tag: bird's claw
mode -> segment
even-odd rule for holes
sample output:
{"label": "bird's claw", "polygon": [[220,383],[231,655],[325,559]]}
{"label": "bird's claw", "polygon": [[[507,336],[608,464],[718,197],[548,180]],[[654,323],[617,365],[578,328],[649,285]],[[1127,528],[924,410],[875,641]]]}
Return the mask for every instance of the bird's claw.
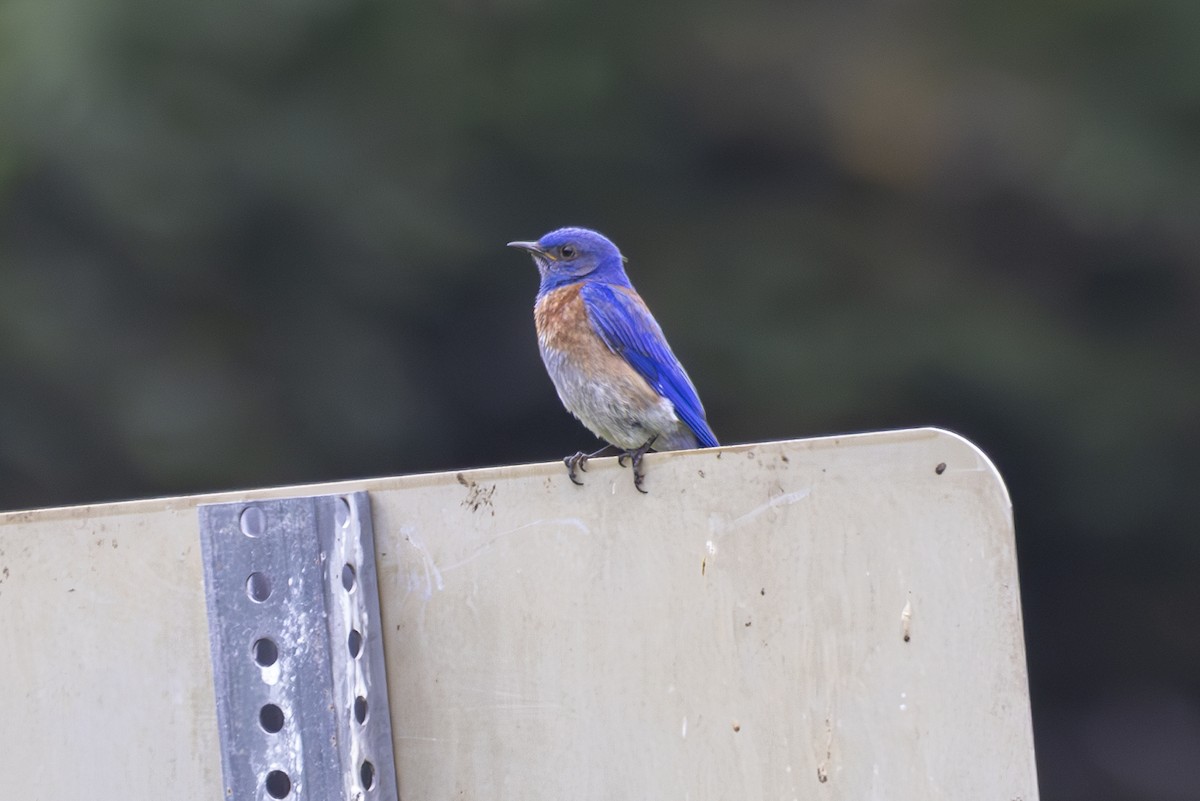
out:
{"label": "bird's claw", "polygon": [[563,460],[568,469],[568,475],[571,481],[576,485],[583,486],[582,482],[578,480],[577,469],[587,473],[586,465],[589,460],[606,454],[616,448],[610,444],[590,454],[580,451],[570,456],[565,457]]}
{"label": "bird's claw", "polygon": [[643,494],[648,494],[648,491],[642,487],[645,475],[642,469],[642,461],[645,455],[650,449],[657,437],[657,434],[640,447],[623,453],[618,458],[619,465],[624,466],[624,460],[628,457],[631,463],[635,489]]}
{"label": "bird's claw", "polygon": [[568,469],[568,478],[575,484],[579,486],[583,486],[583,482],[577,479],[577,469],[586,472],[586,463],[590,456],[580,451],[573,455],[565,457],[563,461]]}

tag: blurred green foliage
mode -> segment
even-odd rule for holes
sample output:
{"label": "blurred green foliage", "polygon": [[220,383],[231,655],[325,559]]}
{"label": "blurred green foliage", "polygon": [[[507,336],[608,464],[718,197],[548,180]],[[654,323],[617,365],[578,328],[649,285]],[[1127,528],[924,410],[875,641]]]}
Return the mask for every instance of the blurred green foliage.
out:
{"label": "blurred green foliage", "polygon": [[398,4],[352,0],[290,2],[7,0],[0,11],[0,507],[10,508],[555,458],[591,441],[560,408],[537,357],[531,318],[534,269],[502,244],[570,223],[599,228],[614,239],[704,397],[714,429],[728,442],[935,423],[961,431],[992,453],[1009,481],[1016,506],[1044,796],[1087,800],[1200,797],[1200,645],[1184,609],[1197,607],[1197,534],[1189,498],[1200,482],[1200,5],[1190,0],[980,3],[543,3],[532,0]]}

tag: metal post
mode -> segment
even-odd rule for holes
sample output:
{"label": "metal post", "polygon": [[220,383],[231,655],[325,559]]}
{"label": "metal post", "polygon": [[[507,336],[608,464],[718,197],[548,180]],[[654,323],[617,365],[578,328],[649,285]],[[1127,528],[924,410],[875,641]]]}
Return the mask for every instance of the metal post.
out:
{"label": "metal post", "polygon": [[397,800],[389,715],[369,500],[366,491],[342,495],[316,496],[211,505],[199,507],[207,604],[226,799]]}

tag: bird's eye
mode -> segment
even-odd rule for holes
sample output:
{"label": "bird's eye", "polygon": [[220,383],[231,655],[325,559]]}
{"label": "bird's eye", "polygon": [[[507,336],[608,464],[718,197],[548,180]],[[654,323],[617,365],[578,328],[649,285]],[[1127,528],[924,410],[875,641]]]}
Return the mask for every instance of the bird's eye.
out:
{"label": "bird's eye", "polygon": [[559,248],[559,254],[561,258],[569,260],[574,258],[577,254],[576,248],[571,245],[564,245]]}

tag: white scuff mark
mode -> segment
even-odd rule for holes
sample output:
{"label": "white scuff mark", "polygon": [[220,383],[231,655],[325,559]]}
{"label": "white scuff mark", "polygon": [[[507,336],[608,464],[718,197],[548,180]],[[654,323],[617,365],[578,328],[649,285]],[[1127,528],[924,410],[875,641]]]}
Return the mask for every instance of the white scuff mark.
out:
{"label": "white scuff mark", "polygon": [[444,582],[442,573],[428,551],[415,536],[415,529],[411,526],[402,526],[401,531],[406,541],[420,554],[424,576],[424,592],[425,600],[429,600],[432,596],[434,589],[440,591],[444,590]]}
{"label": "white scuff mark", "polygon": [[716,555],[717,549],[716,545],[712,540],[708,540],[705,546],[706,554],[701,561],[701,574],[703,577],[706,573],[709,561]]}
{"label": "white scuff mark", "polygon": [[682,720],[681,737],[686,740],[688,724],[688,720],[685,715]]}
{"label": "white scuff mark", "polygon": [[727,523],[722,526],[721,534],[727,533],[731,530],[738,528],[762,514],[777,507],[790,505],[806,499],[810,493],[810,489],[804,489],[778,495]]}
{"label": "white scuff mark", "polygon": [[527,711],[560,710],[564,708],[562,704],[546,702],[526,702],[522,703],[507,703],[489,704],[461,707],[466,711],[496,710],[517,711]]}
{"label": "white scuff mark", "polygon": [[911,638],[911,625],[912,611],[911,598],[908,598],[901,612],[902,636],[904,642],[909,642]]}
{"label": "white scuff mark", "polygon": [[473,693],[479,695],[488,695],[500,698],[507,698],[519,700],[525,697],[520,692],[497,689],[489,687],[480,687],[464,685],[459,685],[459,690],[463,693]]}
{"label": "white scuff mark", "polygon": [[586,535],[591,533],[590,529],[582,519],[573,517],[569,518],[556,518],[534,521],[499,533],[477,548],[466,557],[457,562],[442,568],[442,574],[459,568],[475,560],[491,549],[500,539],[523,531],[541,526],[553,526],[573,528]]}

